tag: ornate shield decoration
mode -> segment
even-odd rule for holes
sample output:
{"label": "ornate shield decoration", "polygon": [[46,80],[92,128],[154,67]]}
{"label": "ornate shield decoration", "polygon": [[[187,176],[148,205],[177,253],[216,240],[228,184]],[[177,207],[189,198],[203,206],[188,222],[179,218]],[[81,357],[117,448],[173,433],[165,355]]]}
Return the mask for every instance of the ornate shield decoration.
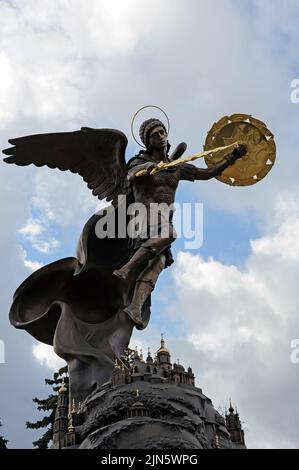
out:
{"label": "ornate shield decoration", "polygon": [[[224,117],[214,124],[208,133],[204,147],[204,151],[210,151],[218,147],[227,146],[236,142],[246,145],[247,150],[247,154],[243,157],[239,159],[231,166],[224,170],[220,176],[216,177],[220,182],[235,186],[245,186],[254,184],[264,178],[271,169],[275,161],[276,155],[276,148],[274,140],[274,136],[267,128],[263,122],[249,115],[243,114],[232,114],[234,115]],[[211,166],[221,160],[222,155],[206,155],[205,160],[207,166]]]}

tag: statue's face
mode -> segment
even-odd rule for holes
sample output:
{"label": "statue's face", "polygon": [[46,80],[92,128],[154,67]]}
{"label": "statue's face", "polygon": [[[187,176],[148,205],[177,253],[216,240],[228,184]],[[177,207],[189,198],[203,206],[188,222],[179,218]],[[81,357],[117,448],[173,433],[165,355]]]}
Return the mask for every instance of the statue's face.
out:
{"label": "statue's face", "polygon": [[158,126],[153,128],[150,134],[149,141],[149,142],[153,149],[161,150],[164,149],[167,145],[167,135],[164,128],[162,126]]}

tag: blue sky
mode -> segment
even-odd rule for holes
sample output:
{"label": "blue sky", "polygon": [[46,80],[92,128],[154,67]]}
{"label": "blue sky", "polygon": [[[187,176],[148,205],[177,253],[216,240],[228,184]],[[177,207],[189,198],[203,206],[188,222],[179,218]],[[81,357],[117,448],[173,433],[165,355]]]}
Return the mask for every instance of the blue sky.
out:
{"label": "blue sky", "polygon": [[[204,211],[204,244],[199,250],[186,251],[182,240],[176,240],[173,249],[177,263],[163,272],[153,296],[151,323],[145,331],[135,333],[131,344],[154,349],[159,346],[160,332],[164,332],[174,360],[178,357],[195,370],[198,384],[217,406],[226,404],[231,396],[247,426],[247,442],[250,447],[298,447],[298,366],[290,362],[290,341],[299,337],[297,288],[299,252],[298,243],[299,218],[298,155],[299,104],[290,102],[291,80],[299,78],[298,61],[298,2],[291,0],[283,3],[276,0],[166,0],[162,2],[103,0],[78,1],[75,10],[67,0],[21,0],[0,3],[0,105],[0,136],[2,148],[6,148],[8,138],[34,133],[73,130],[84,126],[117,128],[125,132],[129,139],[127,159],[138,150],[130,134],[131,118],[137,109],[152,102],[166,110],[171,122],[170,141],[174,146],[182,140],[188,143],[187,155],[201,150],[208,130],[221,116],[241,112],[250,114],[264,121],[275,135],[278,159],[268,176],[257,185],[244,188],[229,187],[217,181],[182,183],[177,194],[178,202],[202,202]],[[51,375],[58,362],[52,354],[23,332],[14,330],[8,323],[7,316],[13,293],[21,281],[40,265],[75,254],[76,243],[85,222],[94,210],[96,202],[78,176],[42,168],[19,168],[0,164],[0,213],[3,222],[0,237],[2,259],[0,274],[2,279],[0,333],[6,347],[6,364],[0,364],[0,415],[3,425],[1,431],[10,441],[11,447],[30,447],[36,433],[25,430],[24,422],[38,416],[31,398],[48,394],[42,380]],[[285,405],[284,416],[276,415],[283,395]]]}

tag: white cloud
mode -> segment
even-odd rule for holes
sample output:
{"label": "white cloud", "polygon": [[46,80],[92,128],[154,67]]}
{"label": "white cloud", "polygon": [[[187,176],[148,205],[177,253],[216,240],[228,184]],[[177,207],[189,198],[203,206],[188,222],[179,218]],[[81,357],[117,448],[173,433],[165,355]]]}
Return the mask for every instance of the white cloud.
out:
{"label": "white cloud", "polygon": [[134,338],[134,339],[132,338],[131,342],[128,347],[133,350],[136,350],[137,347],[138,354],[143,354],[144,358],[146,358],[148,350],[144,342],[139,337],[138,339]]}
{"label": "white cloud", "polygon": [[34,242],[32,246],[38,251],[41,253],[46,254],[52,253],[55,250],[60,246],[60,242],[57,240],[53,238],[52,238],[48,240],[50,241],[44,241],[38,240]]}
{"label": "white cloud", "polygon": [[172,305],[172,315],[183,322],[181,347],[185,355],[196,367],[197,382],[216,404],[231,396],[238,403],[240,412],[250,431],[247,437],[248,445],[252,447],[296,447],[298,443],[293,423],[299,420],[299,411],[297,403],[298,383],[298,369],[290,360],[291,350],[290,345],[292,340],[298,336],[298,322],[299,300],[297,294],[299,271],[297,242],[299,230],[299,202],[295,210],[294,204],[291,217],[288,208],[282,215],[280,203],[276,206],[282,217],[275,231],[252,241],[252,250],[247,260],[245,269],[241,270],[235,266],[227,266],[211,258],[206,261],[198,255],[187,253],[179,253],[173,272],[176,296],[176,303]]}
{"label": "white cloud", "polygon": [[24,227],[21,227],[18,232],[25,236],[34,236],[39,235],[44,231],[44,227],[41,224],[39,220],[33,219],[29,219]]}
{"label": "white cloud", "polygon": [[[230,210],[242,211],[253,208],[262,212],[268,209],[268,204],[263,195],[266,190],[270,198],[284,186],[295,180],[296,171],[292,171],[297,162],[290,143],[298,126],[299,116],[289,98],[289,85],[293,75],[292,62],[293,55],[274,54],[272,48],[288,42],[293,53],[298,36],[296,21],[290,21],[297,16],[297,2],[292,2],[290,8],[273,8],[273,2],[252,2],[253,15],[248,15],[248,9],[228,0],[206,2],[190,1],[188,9],[181,0],[143,2],[114,0],[110,2],[104,1],[76,2],[76,8],[64,0],[39,3],[30,0],[1,4],[0,13],[3,35],[0,49],[4,67],[3,82],[2,116],[1,125],[6,126],[24,120],[20,132],[35,132],[74,129],[81,125],[121,127],[130,136],[130,118],[141,105],[150,102],[159,104],[167,110],[171,121],[171,140],[173,144],[180,140],[187,140],[190,153],[201,149],[208,129],[221,115],[240,111],[251,113],[266,121],[275,134],[278,145],[278,158],[274,168],[264,181],[251,188],[231,188],[217,182],[194,184],[192,190],[198,197]],[[281,155],[288,155],[288,172],[284,171]],[[72,181],[66,179],[71,192]]]}
{"label": "white cloud", "polygon": [[47,218],[43,214],[43,221],[36,219],[29,218],[24,226],[17,231],[23,236],[25,240],[30,242],[33,248],[37,251],[44,254],[48,254],[54,252],[60,245],[59,241],[46,233],[51,230],[50,229]]}
{"label": "white cloud", "polygon": [[53,347],[45,344],[39,343],[33,345],[32,351],[34,356],[39,363],[46,366],[54,371],[58,370],[66,365],[64,361],[58,356],[54,353],[53,348]]}
{"label": "white cloud", "polygon": [[28,269],[33,272],[39,269],[44,265],[38,261],[33,261],[29,259],[28,260],[28,255],[25,249],[21,246],[19,246],[19,250],[23,265]]}
{"label": "white cloud", "polygon": [[13,120],[15,118],[15,114],[13,111],[6,108],[7,97],[12,95],[14,93],[13,80],[13,70],[10,62],[5,52],[1,50],[0,55],[0,68],[1,72],[0,83],[0,125],[1,127]]}
{"label": "white cloud", "polygon": [[251,242],[252,250],[254,254],[276,255],[284,259],[297,263],[299,259],[299,239],[297,235],[299,232],[299,219],[295,220],[289,220],[282,224],[282,225],[274,236],[270,236],[257,240]]}
{"label": "white cloud", "polygon": [[33,193],[31,197],[31,201],[33,208],[44,217],[44,223],[52,222],[62,227],[73,225],[80,227],[84,224],[88,213],[94,213],[99,202],[97,198],[93,196],[90,190],[88,190],[87,185],[79,175],[75,175],[69,172],[65,173],[55,169],[55,171],[44,168],[36,174]]}

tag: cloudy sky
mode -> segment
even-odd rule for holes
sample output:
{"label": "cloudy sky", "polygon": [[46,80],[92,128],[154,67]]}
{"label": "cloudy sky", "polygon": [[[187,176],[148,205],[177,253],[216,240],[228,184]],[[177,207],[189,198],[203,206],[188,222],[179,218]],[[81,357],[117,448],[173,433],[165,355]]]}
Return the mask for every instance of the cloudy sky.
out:
{"label": "cloudy sky", "polygon": [[[119,128],[129,137],[128,159],[138,150],[130,133],[131,118],[137,109],[147,104],[159,104],[168,114],[171,125],[170,140],[174,145],[183,140],[188,142],[188,153],[201,151],[207,131],[221,116],[238,112],[250,114],[264,121],[275,135],[277,162],[264,181],[250,187],[229,187],[217,181],[181,184],[176,198],[181,202],[202,202],[204,206],[204,243],[199,250],[186,250],[183,240],[177,240],[173,248],[177,263],[163,273],[153,298],[151,323],[145,331],[133,334],[132,344],[156,350],[163,330],[174,361],[178,356],[182,363],[194,367],[198,385],[213,401],[216,408],[228,406],[229,396],[237,407],[245,426],[247,446],[261,448],[299,448],[298,409],[299,364],[291,361],[291,342],[298,338],[299,212],[298,155],[299,95],[290,83],[298,78],[299,9],[298,0],[152,0],[0,0],[0,148],[6,148],[8,138],[34,133],[73,130],[82,126]],[[42,383],[60,363],[59,358],[24,332],[15,330],[8,323],[8,312],[14,290],[25,277],[41,266],[57,259],[73,255],[83,224],[93,212],[97,203],[79,177],[56,170],[14,167],[1,163],[0,173],[1,255],[0,339],[5,348],[5,362],[0,365],[0,415],[3,425],[1,431],[15,448],[29,447],[39,433],[26,430],[24,422],[39,417],[31,398],[48,396],[48,388]]]}

